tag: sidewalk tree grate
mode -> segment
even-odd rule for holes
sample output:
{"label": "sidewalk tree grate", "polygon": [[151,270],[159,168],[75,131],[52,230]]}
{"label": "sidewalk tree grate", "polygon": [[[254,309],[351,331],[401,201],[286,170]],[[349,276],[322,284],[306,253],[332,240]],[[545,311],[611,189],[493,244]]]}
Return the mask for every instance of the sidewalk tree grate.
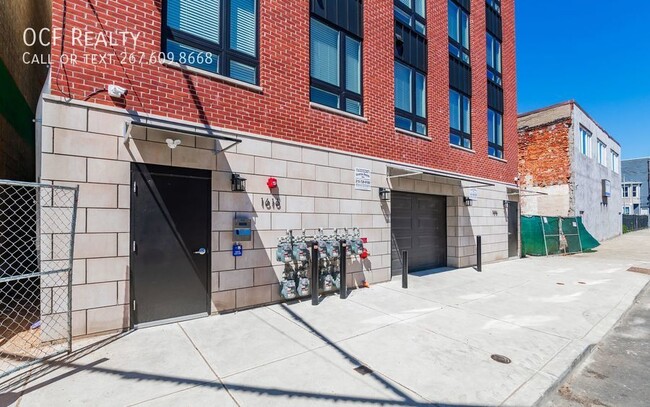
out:
{"label": "sidewalk tree grate", "polygon": [[356,372],[362,375],[367,375],[365,374],[373,373],[373,370],[368,367],[364,365],[361,365],[353,369],[356,371]]}
{"label": "sidewalk tree grate", "polygon": [[503,355],[496,354],[492,354],[494,355],[491,355],[491,359],[499,363],[505,364],[509,364],[511,363],[511,359]]}
{"label": "sidewalk tree grate", "polygon": [[650,269],[646,268],[636,267],[631,267],[627,270],[629,271],[639,273],[646,274],[650,275]]}

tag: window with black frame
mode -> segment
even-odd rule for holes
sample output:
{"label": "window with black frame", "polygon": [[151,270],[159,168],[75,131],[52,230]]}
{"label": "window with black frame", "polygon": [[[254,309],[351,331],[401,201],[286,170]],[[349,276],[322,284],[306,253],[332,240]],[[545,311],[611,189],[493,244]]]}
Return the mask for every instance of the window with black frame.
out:
{"label": "window with black frame", "polygon": [[472,149],[471,130],[471,101],[468,96],[454,89],[450,89],[449,97],[450,117],[450,144],[457,145],[468,149]]}
{"label": "window with black frame", "polygon": [[501,42],[490,33],[486,33],[487,64],[487,76],[490,81],[500,86],[502,85],[502,61]]}
{"label": "window with black frame", "polygon": [[486,0],[486,4],[492,8],[493,10],[497,12],[497,14],[501,14],[501,1],[499,0]]}
{"label": "window with black frame", "polygon": [[488,108],[488,153],[490,156],[502,159],[504,158],[503,140],[503,117],[501,113],[495,110]]}
{"label": "window with black frame", "polygon": [[427,135],[427,106],[426,77],[427,71],[426,8],[425,0],[394,0],[395,29],[395,51],[394,74],[395,106],[395,124],[396,128],[413,132],[422,135]]}
{"label": "window with black frame", "polygon": [[448,2],[448,24],[449,50],[450,54],[467,64],[470,64],[469,16],[469,11],[465,9],[454,1],[450,0]]}
{"label": "window with black frame", "polygon": [[163,5],[163,36],[162,47],[166,60],[229,77],[233,79],[252,84],[257,84],[259,79],[258,36],[258,0],[164,0]]}
{"label": "window with black frame", "polygon": [[362,8],[360,0],[311,0],[312,9],[310,23],[310,98],[311,102],[357,115],[363,115],[362,96]]}

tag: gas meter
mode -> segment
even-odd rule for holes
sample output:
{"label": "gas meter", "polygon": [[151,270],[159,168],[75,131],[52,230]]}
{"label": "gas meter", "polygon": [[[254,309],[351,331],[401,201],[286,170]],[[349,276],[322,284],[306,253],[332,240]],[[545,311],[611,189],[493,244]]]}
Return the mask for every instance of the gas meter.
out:
{"label": "gas meter", "polygon": [[278,262],[289,263],[294,260],[293,253],[293,249],[291,244],[285,240],[281,239],[277,246],[276,253],[276,259]]}
{"label": "gas meter", "polygon": [[299,242],[293,245],[293,258],[294,258],[299,261],[304,262],[308,262],[310,257],[310,251],[308,247],[306,242]]}
{"label": "gas meter", "polygon": [[293,280],[283,280],[281,283],[281,289],[280,293],[282,297],[288,300],[294,299],[297,295],[296,290],[296,282]]}
{"label": "gas meter", "polygon": [[329,240],[325,241],[327,256],[332,259],[340,257],[339,256],[339,251],[340,251],[338,242],[334,240]]}

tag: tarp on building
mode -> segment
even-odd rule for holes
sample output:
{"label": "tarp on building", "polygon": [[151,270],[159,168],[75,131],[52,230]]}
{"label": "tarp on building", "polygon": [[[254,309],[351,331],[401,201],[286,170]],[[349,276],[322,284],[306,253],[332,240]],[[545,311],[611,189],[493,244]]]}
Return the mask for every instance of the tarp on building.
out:
{"label": "tarp on building", "polygon": [[598,241],[586,230],[581,217],[570,217],[566,218],[560,217],[528,216],[521,216],[521,225],[522,253],[525,255],[542,256],[571,253],[578,253],[591,250],[599,246]]}

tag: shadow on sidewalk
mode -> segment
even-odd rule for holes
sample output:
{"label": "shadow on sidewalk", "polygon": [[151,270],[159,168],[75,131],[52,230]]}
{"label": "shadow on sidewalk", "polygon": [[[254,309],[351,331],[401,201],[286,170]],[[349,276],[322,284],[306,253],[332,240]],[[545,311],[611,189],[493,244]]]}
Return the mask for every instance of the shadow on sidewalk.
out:
{"label": "shadow on sidewalk", "polygon": [[[196,387],[219,389],[244,392],[261,396],[278,397],[285,396],[295,400],[302,399],[306,402],[319,400],[323,401],[355,403],[369,405],[415,406],[470,407],[470,405],[429,403],[423,403],[415,400],[383,376],[369,369],[367,374],[387,389],[399,397],[399,400],[323,393],[280,389],[229,383],[224,385],[220,379],[211,381],[168,375],[153,374],[131,370],[121,370],[101,367],[101,364],[110,359],[102,358],[86,364],[76,363],[76,361],[134,332],[132,331],[111,337],[78,350],[65,357],[43,361],[40,367],[13,378],[0,384],[0,404],[7,405],[14,403],[24,395],[41,389],[83,371],[87,371],[116,376],[125,380],[175,383]],[[284,317],[303,327],[322,340],[351,364],[351,368],[366,367],[361,361],[345,351],[285,305],[282,309],[288,314]],[[33,382],[50,374],[54,374],[62,368],[72,369],[39,383]]]}

